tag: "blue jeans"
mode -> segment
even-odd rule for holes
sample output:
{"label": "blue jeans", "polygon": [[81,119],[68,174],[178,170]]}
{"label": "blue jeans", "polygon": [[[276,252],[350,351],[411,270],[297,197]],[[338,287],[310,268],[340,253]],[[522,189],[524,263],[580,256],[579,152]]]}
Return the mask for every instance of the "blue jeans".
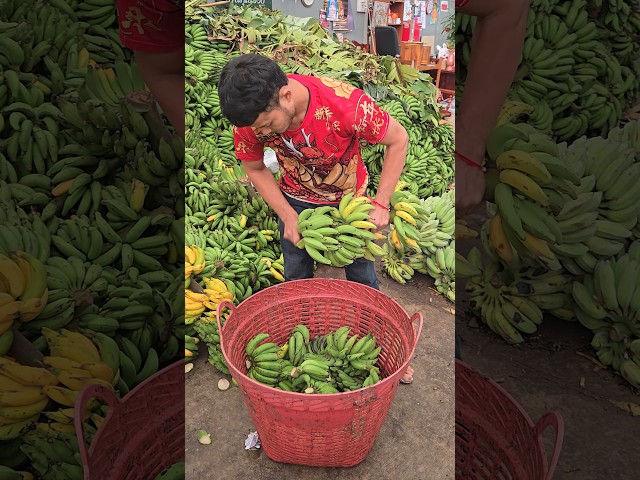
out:
{"label": "blue jeans", "polygon": [[[285,281],[313,278],[314,274],[314,261],[304,249],[299,249],[292,243],[284,238],[284,223],[279,219],[280,243],[284,258],[284,275]],[[376,289],[380,290],[375,268],[374,262],[363,258],[358,258],[351,264],[345,267],[346,279],[363,284]],[[284,196],[293,208],[299,213],[308,208],[315,208],[317,205],[292,198],[285,194]]]}

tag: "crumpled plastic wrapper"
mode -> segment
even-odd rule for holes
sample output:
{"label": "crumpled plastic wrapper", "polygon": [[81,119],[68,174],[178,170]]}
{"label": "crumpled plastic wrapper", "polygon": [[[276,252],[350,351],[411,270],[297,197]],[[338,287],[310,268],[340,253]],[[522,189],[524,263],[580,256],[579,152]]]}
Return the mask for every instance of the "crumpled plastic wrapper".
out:
{"label": "crumpled plastic wrapper", "polygon": [[245,441],[245,449],[248,450],[255,449],[259,449],[261,445],[260,444],[260,440],[257,432],[253,432],[249,433],[247,438]]}

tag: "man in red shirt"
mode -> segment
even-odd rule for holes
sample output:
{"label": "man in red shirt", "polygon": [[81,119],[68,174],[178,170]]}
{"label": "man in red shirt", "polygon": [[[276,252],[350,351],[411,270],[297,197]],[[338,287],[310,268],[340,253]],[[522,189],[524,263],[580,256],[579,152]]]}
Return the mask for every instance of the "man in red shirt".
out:
{"label": "man in red shirt", "polygon": [[[387,148],[379,185],[370,216],[372,221],[381,229],[389,223],[389,201],[403,169],[408,143],[408,135],[403,127],[375,104],[363,91],[336,79],[297,75],[286,75],[274,61],[255,53],[234,58],[222,70],[218,87],[222,112],[234,126],[236,157],[241,160],[249,178],[259,192],[280,218],[282,248],[285,260],[285,280],[313,277],[313,259],[303,250],[295,246],[301,238],[297,226],[298,213],[305,209],[325,205],[336,205],[346,193],[364,195],[368,184],[368,174],[360,154],[360,140],[385,144]],[[378,288],[373,262],[361,258],[345,268],[347,279]],[[264,147],[269,147],[275,151],[282,175],[279,185],[263,163]]]}
{"label": "man in red shirt", "polygon": [[185,134],[184,117],[184,93],[184,70],[184,0],[116,0],[121,44],[134,51],[136,61],[140,69],[141,75],[169,121],[181,136]]}
{"label": "man in red shirt", "polygon": [[[298,214],[305,209],[325,205],[337,205],[345,194],[353,192],[356,196],[365,195],[369,178],[360,153],[360,140],[387,146],[377,193],[372,202],[376,208],[370,212],[371,220],[379,229],[388,225],[390,199],[403,169],[408,145],[408,134],[404,128],[360,89],[336,79],[292,74],[286,75],[274,61],[257,54],[246,54],[232,59],[221,72],[218,88],[222,113],[234,125],[235,151],[249,178],[260,194],[278,215],[284,263],[284,280],[293,280],[313,277],[314,260],[304,250],[296,247],[301,237],[297,227]],[[374,262],[361,258],[345,267],[346,279],[379,289]],[[282,176],[278,184],[263,162],[265,146],[275,150]],[[411,383],[413,370],[409,368],[402,381]]]}

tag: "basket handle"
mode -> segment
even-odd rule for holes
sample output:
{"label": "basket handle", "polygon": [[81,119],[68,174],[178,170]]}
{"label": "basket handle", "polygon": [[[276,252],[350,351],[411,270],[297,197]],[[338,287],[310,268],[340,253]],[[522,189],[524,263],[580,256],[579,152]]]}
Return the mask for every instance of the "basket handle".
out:
{"label": "basket handle", "polygon": [[551,460],[544,480],[552,480],[559,458],[564,436],[564,424],[561,416],[557,413],[553,411],[550,411],[541,416],[535,424],[534,429],[536,435],[540,443],[542,443],[542,436],[545,430],[549,427],[553,427],[555,434],[554,446]]}
{"label": "basket handle", "polygon": [[[76,413],[74,420],[74,424],[78,441],[80,453],[86,474],[89,474],[88,469],[89,462],[87,444],[84,436],[83,419],[86,408],[90,400],[95,399],[103,401],[109,408],[109,412],[106,418],[111,417],[119,406],[119,400],[112,390],[103,385],[97,384],[91,384],[84,388],[80,393],[75,402],[74,409]],[[85,479],[89,477],[85,475]]]}
{"label": "basket handle", "polygon": [[415,345],[414,343],[413,348],[414,352],[417,345],[418,341],[420,337],[423,326],[423,317],[422,313],[418,312],[417,312],[412,315],[412,316],[410,320],[411,324],[414,325],[414,329],[416,320],[418,320],[418,324],[416,333],[415,338]]}

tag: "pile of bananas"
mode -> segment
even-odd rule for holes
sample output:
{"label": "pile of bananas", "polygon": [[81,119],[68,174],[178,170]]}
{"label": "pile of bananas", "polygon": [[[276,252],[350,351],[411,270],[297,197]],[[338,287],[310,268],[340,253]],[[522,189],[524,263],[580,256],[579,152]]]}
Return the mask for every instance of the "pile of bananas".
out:
{"label": "pile of bananas", "polygon": [[550,270],[544,266],[528,267],[517,270],[508,269],[498,260],[489,258],[485,265],[480,251],[477,247],[473,247],[466,258],[456,252],[456,271],[459,276],[468,278],[464,288],[469,294],[471,306],[476,315],[493,331],[509,343],[515,344],[524,342],[523,334],[533,334],[542,322],[544,310],[566,320],[573,320],[572,302],[570,292],[572,278],[567,272]]}
{"label": "pile of bananas", "polygon": [[33,320],[39,316],[47,304],[48,298],[47,278],[44,265],[38,259],[26,252],[15,252],[9,256],[0,253],[0,355],[5,355],[11,347],[14,333],[12,328],[15,320],[26,323]]}
{"label": "pile of bananas", "polygon": [[387,240],[383,248],[385,252],[383,263],[387,274],[396,281],[403,284],[414,276],[416,272],[434,277],[436,290],[451,300],[455,301],[455,221],[455,190],[450,190],[442,195],[420,200],[400,183],[391,198],[391,227]]}
{"label": "pile of bananas", "polygon": [[381,348],[376,346],[376,340],[370,333],[361,337],[357,334],[349,335],[351,328],[346,325],[324,335],[318,335],[311,339],[310,331],[305,325],[299,324],[294,327],[289,338],[282,345],[272,342],[264,342],[271,336],[267,333],[261,333],[252,338],[246,346],[247,359],[246,364],[248,377],[261,383],[286,391],[313,394],[326,394],[350,391],[373,385],[380,380],[380,369],[376,365]]}
{"label": "pile of bananas", "polygon": [[[639,4],[637,0],[630,0],[618,2],[597,0],[566,0],[559,2],[536,0],[531,2],[521,63],[512,84],[509,98],[529,104],[529,111],[521,110],[522,114],[528,116],[529,122],[542,132],[551,134],[560,141],[572,141],[583,135],[603,135],[619,125],[623,112],[636,102],[640,86],[638,63],[638,40],[635,34],[640,26]],[[456,15],[456,44],[461,45],[457,85],[463,85],[471,53],[471,37],[477,18],[464,15]]]}
{"label": "pile of bananas", "polygon": [[[30,341],[52,364],[45,368],[10,364],[10,358],[1,356],[5,371],[17,372],[6,392],[18,391],[16,382],[41,388],[51,409],[42,408],[28,420],[37,426],[28,433],[13,422],[2,422],[0,465],[18,469],[29,464],[43,478],[83,478],[73,426],[73,404],[80,388],[89,383],[111,384],[120,397],[167,364],[179,359],[185,333],[182,260],[178,254],[184,242],[184,202],[178,200],[184,191],[183,140],[169,128],[148,92],[130,52],[119,46],[114,1],[33,0],[22,2],[10,0],[0,6],[2,84],[0,90],[0,255],[1,326],[0,354],[12,353],[15,339]],[[86,427],[89,439],[106,413],[96,410],[87,418]],[[85,352],[87,358],[73,358],[71,350]],[[35,399],[43,396],[33,389],[25,387]],[[2,418],[19,415],[10,410]],[[80,340],[80,333],[91,340]]]}
{"label": "pile of bananas", "polygon": [[640,292],[637,288],[640,269],[640,241],[636,240],[631,245],[627,254],[608,260],[599,260],[592,274],[584,276],[581,281],[575,281],[572,286],[572,294],[576,304],[576,315],[579,322],[594,332],[592,344],[600,361],[606,365],[610,365],[636,388],[640,388],[640,324],[637,320],[640,304],[638,300]]}
{"label": "pile of bananas", "polygon": [[197,280],[206,277],[222,279],[238,301],[246,299],[253,293],[283,280],[283,268],[279,242],[279,232],[275,214],[247,182],[246,175],[241,166],[227,167],[220,158],[217,162],[209,162],[211,146],[209,145],[200,152],[200,148],[192,148],[187,152],[185,169],[187,192],[185,212],[186,230],[185,234],[186,244],[200,255],[204,252],[204,264],[196,257],[195,261],[203,267],[193,271],[187,266],[185,278],[192,276]]}
{"label": "pile of bananas", "polygon": [[[218,370],[223,373],[228,375],[230,373],[220,346],[220,339],[215,311],[206,311],[192,324],[195,334],[207,345],[208,358],[210,363]],[[229,309],[223,309],[221,313],[221,321],[223,326],[229,314]]]}
{"label": "pile of bananas", "polygon": [[[525,124],[502,123],[489,137],[488,154],[496,169],[488,189],[493,201],[487,208],[489,218],[480,232],[480,238],[489,261],[489,267],[482,267],[479,251],[471,250],[468,259],[457,256],[458,274],[469,278],[467,284],[476,312],[491,328],[510,342],[516,343],[524,340],[522,334],[535,332],[534,326],[541,322],[544,313],[569,321],[577,320],[594,333],[592,344],[603,364],[610,365],[634,386],[638,386],[637,365],[634,361],[639,336],[633,304],[640,248],[638,223],[640,210],[633,193],[640,171],[640,125],[637,120],[610,130],[607,137],[583,137],[569,144],[557,144],[548,136]],[[502,316],[509,320],[514,330],[505,328]],[[505,298],[519,310],[517,320],[512,308]],[[505,176],[511,170],[520,173]],[[526,316],[530,321],[518,321]]]}
{"label": "pile of bananas", "polygon": [[375,260],[374,255],[384,255],[383,249],[375,243],[375,240],[386,238],[381,234],[371,231],[377,228],[369,219],[369,211],[375,208],[365,196],[356,197],[351,193],[343,196],[337,208],[332,206],[324,206],[302,210],[298,217],[298,230],[303,238],[298,242],[297,247],[306,251],[317,262],[338,267],[343,267],[352,263],[355,259],[363,257],[371,261]]}

